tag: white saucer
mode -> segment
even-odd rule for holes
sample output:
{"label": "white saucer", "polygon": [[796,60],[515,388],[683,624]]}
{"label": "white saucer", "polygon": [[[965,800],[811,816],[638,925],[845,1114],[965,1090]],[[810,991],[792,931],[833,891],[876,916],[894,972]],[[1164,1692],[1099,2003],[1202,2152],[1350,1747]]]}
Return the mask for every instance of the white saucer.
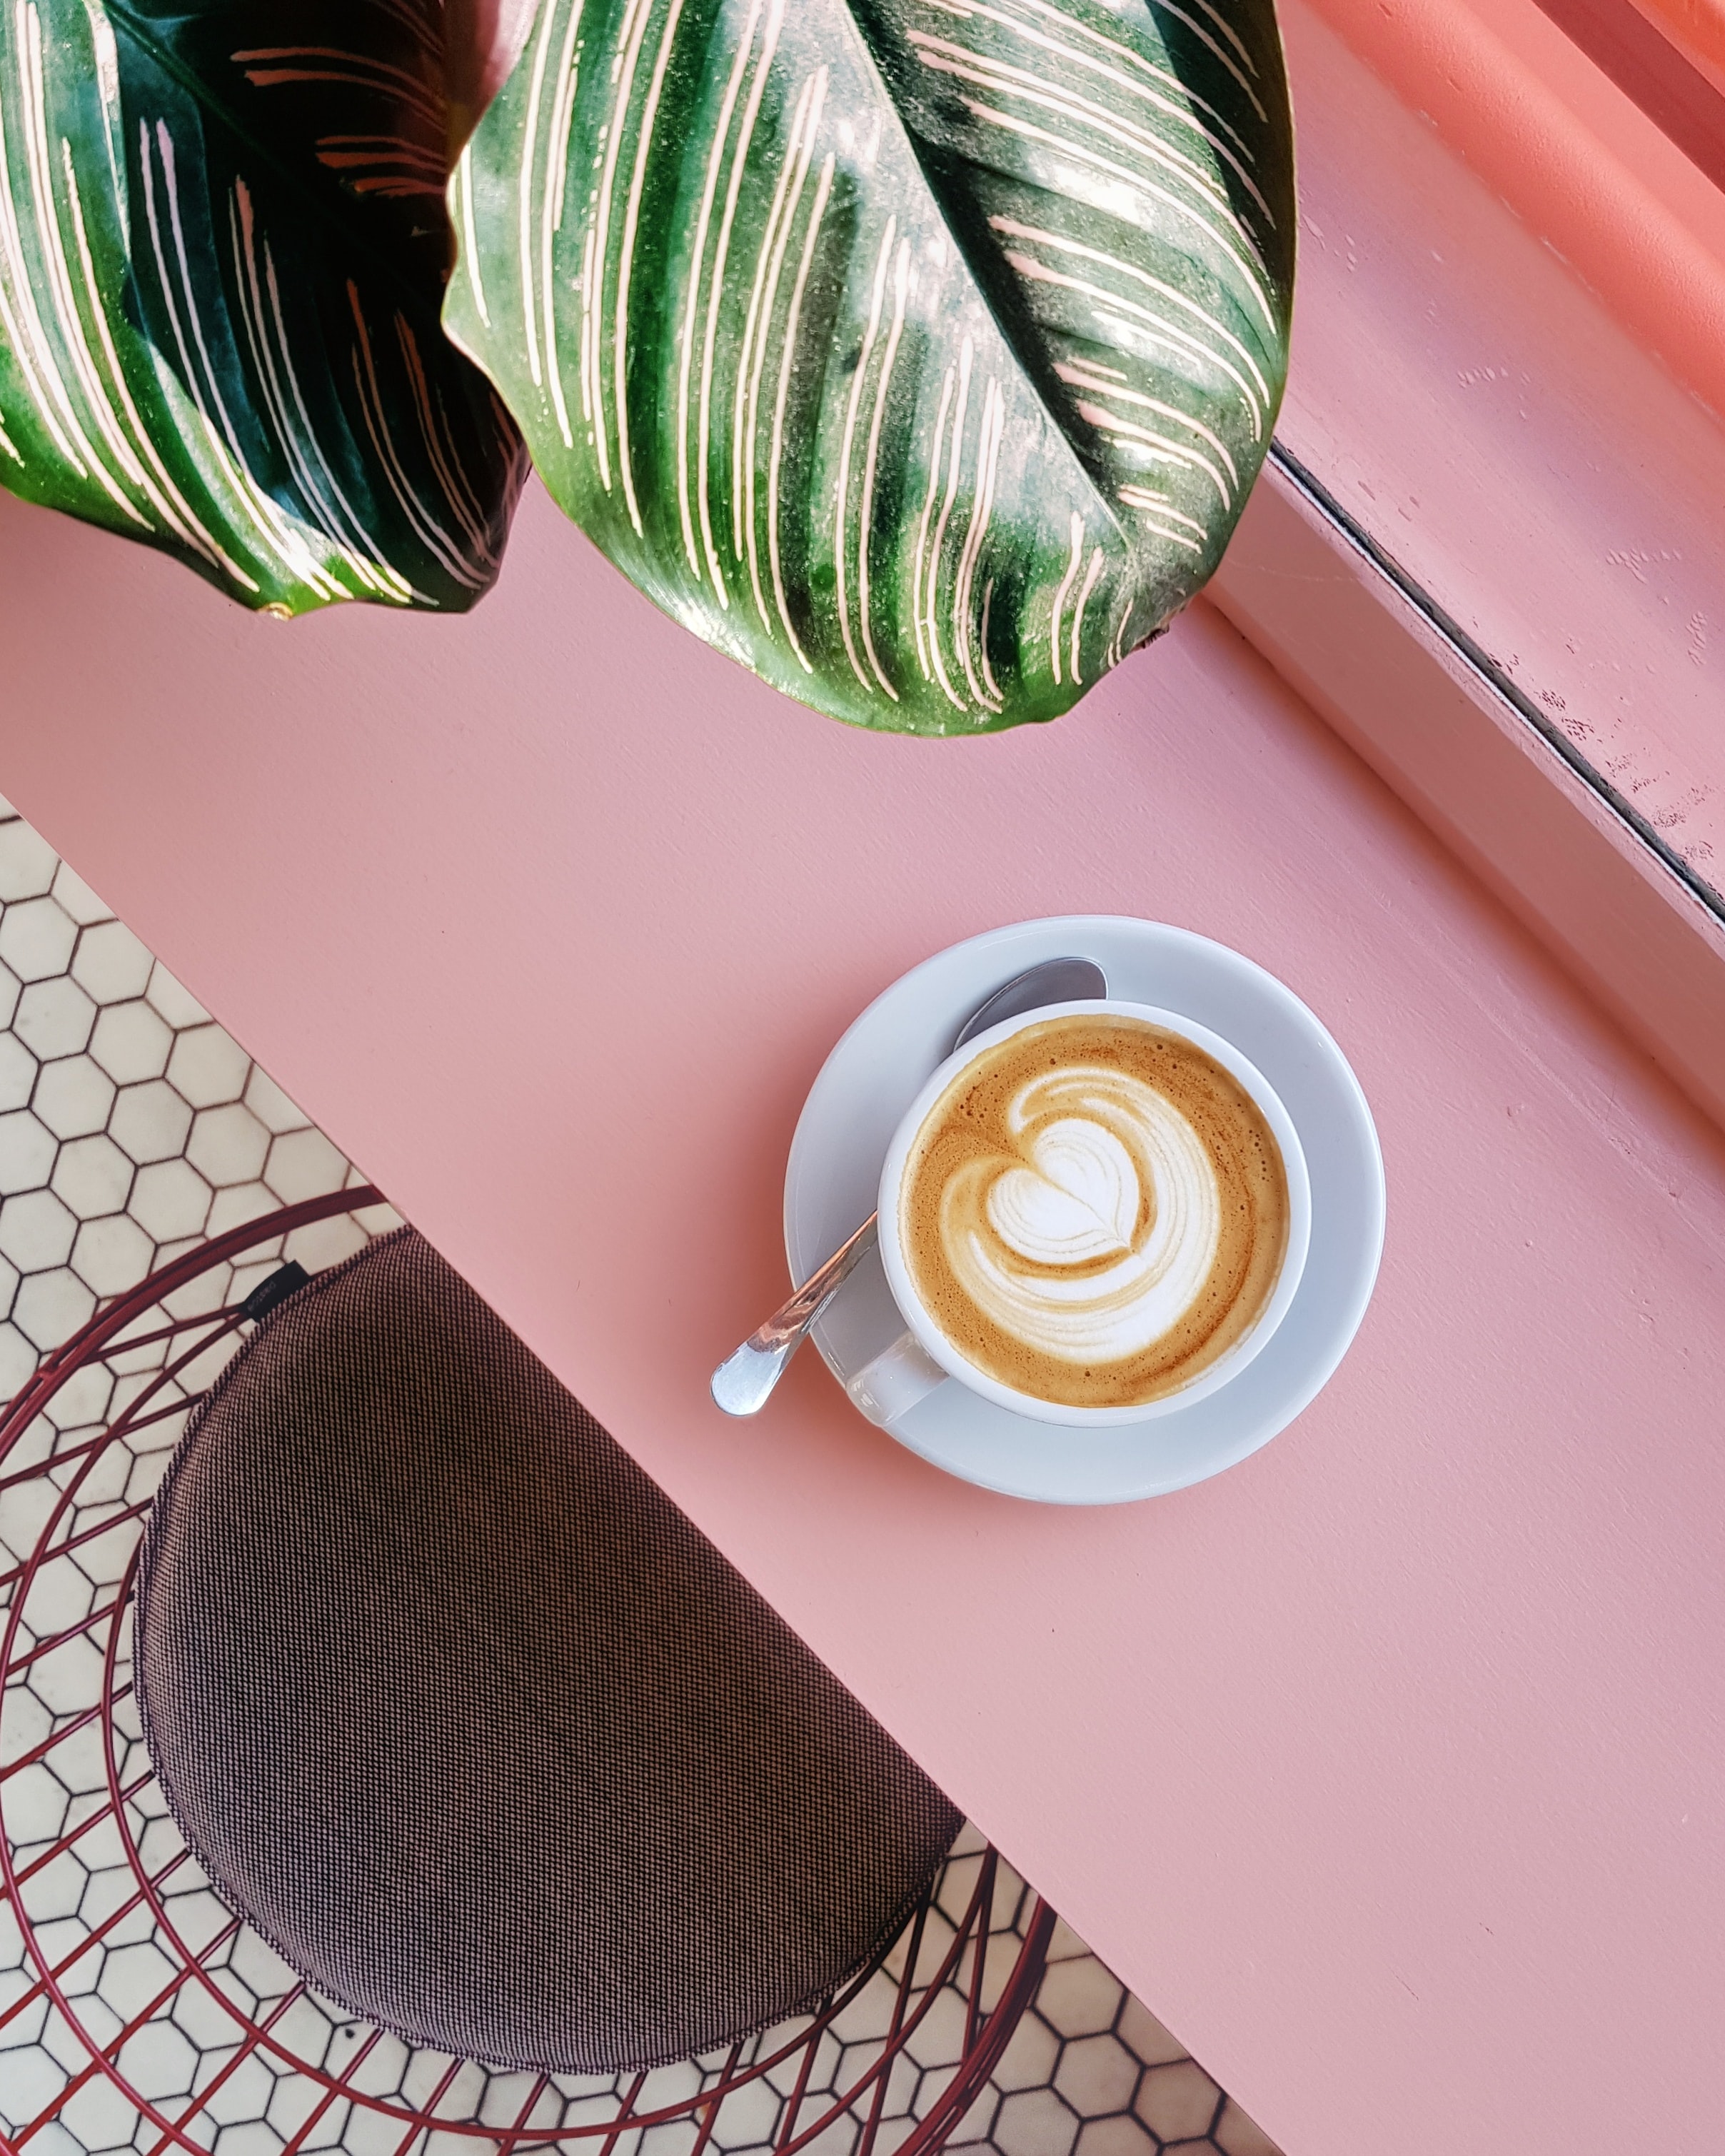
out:
{"label": "white saucer", "polygon": [[[1310,1254],[1297,1294],[1274,1337],[1239,1376],[1212,1394],[1143,1424],[1084,1430],[1045,1424],[988,1402],[951,1378],[886,1427],[901,1444],[956,1476],[1008,1495],[1071,1505],[1120,1502],[1167,1493],[1214,1476],[1267,1443],[1309,1404],[1338,1366],[1362,1321],[1381,1259],[1386,1204],[1381,1152],[1366,1099],[1339,1049],[1313,1014],[1279,980],[1236,952],[1187,931],[1129,917],[1081,916],[1014,924],[950,947],[900,978],[860,1014],[830,1054],[807,1099],[793,1142],[785,1183],[785,1235],[792,1280],[799,1285],[872,1211],[891,1133],[968,1014],[997,987],[1038,961],[1061,955],[1088,956],[1105,968],[1111,995],[1166,1008],[1214,1029],[1260,1068],[1286,1106],[1307,1154],[1313,1192]],[[870,1255],[814,1330],[816,1346],[842,1385],[904,1330],[876,1255]]]}

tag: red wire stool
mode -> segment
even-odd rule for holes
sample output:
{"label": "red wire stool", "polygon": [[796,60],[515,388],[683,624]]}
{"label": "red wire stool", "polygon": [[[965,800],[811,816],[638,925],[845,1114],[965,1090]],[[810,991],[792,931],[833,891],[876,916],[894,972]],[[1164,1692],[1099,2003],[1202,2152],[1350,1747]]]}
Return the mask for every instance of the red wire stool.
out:
{"label": "red wire stool", "polygon": [[131,1597],[145,1514],[189,1411],[234,1348],[247,1319],[243,1300],[223,1301],[237,1260],[311,1224],[384,1202],[368,1187],[308,1200],[239,1228],[177,1259],[110,1303],[39,1367],[0,1422],[0,2148],[209,2151],[227,2130],[257,2128],[237,2145],[289,2155],[337,2148],[379,2156],[596,2147],[593,2156],[932,2156],[981,2094],[1038,1987],[1056,1917],[968,1828],[904,1931],[875,1964],[815,2011],[718,2053],[647,2072],[601,2077],[508,2073],[407,2045],[321,1999],[218,1901],[173,1824],[144,1751],[130,1679]]}

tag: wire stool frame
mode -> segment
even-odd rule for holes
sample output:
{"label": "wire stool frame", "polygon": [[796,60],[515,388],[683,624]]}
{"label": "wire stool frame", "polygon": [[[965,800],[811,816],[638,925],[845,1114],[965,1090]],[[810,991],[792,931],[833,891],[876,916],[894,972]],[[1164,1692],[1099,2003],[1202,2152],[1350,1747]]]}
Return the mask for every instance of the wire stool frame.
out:
{"label": "wire stool frame", "polygon": [[0,1990],[0,2150],[129,2148],[146,2156],[210,2149],[236,2120],[268,2121],[268,2147],[285,2156],[338,2147],[377,2156],[453,2156],[467,2150],[592,2149],[593,2156],[933,2156],[982,2092],[1039,1985],[1056,1917],[968,1828],[905,1929],[874,1964],[817,2010],[722,2051],[652,2071],[603,2077],[507,2073],[407,2045],[318,1996],[217,1899],[173,1824],[143,1748],[130,1681],[131,1599],[145,1514],[189,1411],[235,1348],[248,1322],[241,1301],[208,1308],[210,1276],[295,1229],[385,1202],[366,1187],[311,1199],[248,1224],[182,1255],[108,1305],[44,1362],[0,1417],[0,1501],[27,1522],[22,1553],[0,1575],[0,1937],[10,1930],[15,1969]]}

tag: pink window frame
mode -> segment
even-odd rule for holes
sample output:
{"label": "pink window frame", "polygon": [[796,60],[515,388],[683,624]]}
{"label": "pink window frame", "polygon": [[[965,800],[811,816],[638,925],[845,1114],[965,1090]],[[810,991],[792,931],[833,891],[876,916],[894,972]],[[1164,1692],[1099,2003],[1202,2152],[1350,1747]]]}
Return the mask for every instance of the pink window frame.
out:
{"label": "pink window frame", "polygon": [[[1332,724],[1714,1120],[1725,1124],[1725,913],[1717,864],[1696,868],[1566,737],[1452,616],[1443,590],[1402,569],[1396,533],[1358,508],[1371,484],[1348,491],[1301,454],[1301,401],[1320,402],[1324,385],[1302,372],[1296,324],[1296,363],[1278,445],[1208,598]],[[1502,219],[1537,234],[1620,326],[1711,411],[1725,410],[1725,196],[1553,20],[1566,7],[1629,8],[1631,0],[1280,0],[1302,138],[1338,122],[1336,110],[1302,103],[1302,56],[1325,32],[1338,35],[1404,107],[1409,137],[1437,131],[1461,189],[1486,181]],[[1418,382],[1422,323],[1409,318],[1402,373]],[[1522,606],[1558,608],[1564,596],[1530,576]],[[1625,612],[1620,630],[1625,645],[1645,635],[1645,620]],[[1545,452],[1536,414],[1522,452],[1532,464]],[[1436,429],[1419,453],[1436,462],[1449,453]],[[1358,450],[1363,471],[1374,455],[1368,427]],[[1489,310],[1535,304],[1503,291]],[[1481,316],[1482,346],[1502,325]]]}

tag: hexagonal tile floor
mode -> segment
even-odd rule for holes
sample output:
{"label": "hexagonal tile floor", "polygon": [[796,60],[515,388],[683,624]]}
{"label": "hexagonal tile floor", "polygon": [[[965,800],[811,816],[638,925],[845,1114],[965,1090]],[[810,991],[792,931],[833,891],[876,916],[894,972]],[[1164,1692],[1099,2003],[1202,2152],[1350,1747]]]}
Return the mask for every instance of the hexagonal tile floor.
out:
{"label": "hexagonal tile floor", "polygon": [[[108,1298],[214,1235],[297,1200],[358,1185],[365,1180],[32,829],[0,801],[0,1402]],[[7,1832],[26,1865],[34,1933],[60,1956],[60,1981],[85,2027],[108,2031],[133,2087],[167,2100],[209,2091],[192,2139],[222,2156],[288,2156],[301,2148],[429,2156],[423,2135],[378,2137],[375,2116],[338,2104],[319,2108],[263,2056],[234,2056],[232,2028],[195,1988],[156,1999],[171,1973],[123,1849],[95,1833],[51,1859],[41,1855],[85,1818],[97,1825],[105,1774],[92,1734],[54,1753],[55,1772],[28,1759],[30,1716],[13,1715],[0,1782]],[[1058,1927],[1041,1986],[993,2077],[954,2135],[954,2146],[1022,2156],[1277,2156],[1269,2139],[1065,1925]],[[130,2148],[160,2156],[167,2139],[99,2075],[31,1970],[12,1900],[0,1887],[0,2143],[68,2156]],[[315,1270],[396,1224],[387,1206],[297,1230],[195,1284],[198,1311],[232,1302],[290,1256]],[[177,1922],[215,1928],[228,1921],[179,1844],[152,1788],[136,1731],[121,1731],[121,1777],[138,1785],[141,1861],[173,1880]],[[82,1630],[119,1572],[96,1558],[66,1568],[68,1599],[26,1704],[50,1728],[72,1656],[96,1652]],[[231,1983],[312,2023],[319,2055],[334,2060],[357,2034],[337,2010],[290,1992],[270,1950],[243,1928],[223,1953]],[[93,1521],[145,1505],[180,1428],[171,1412],[132,1445],[122,1482],[81,1491]],[[100,1426],[124,1389],[158,1382],[166,1348],[141,1349],[100,1394],[76,1382],[54,1403],[52,1440]],[[0,1617],[15,1589],[20,1553],[39,1527],[40,1481],[0,1479]],[[877,2147],[886,2156],[911,2128],[912,2099],[891,2096]],[[417,2060],[388,2039],[375,2062],[411,2089]],[[728,2111],[711,2143],[726,2155],[759,2143]],[[1029,1897],[1012,1881],[1004,1924],[1022,1927]],[[499,2076],[498,2100],[521,2100]]]}

